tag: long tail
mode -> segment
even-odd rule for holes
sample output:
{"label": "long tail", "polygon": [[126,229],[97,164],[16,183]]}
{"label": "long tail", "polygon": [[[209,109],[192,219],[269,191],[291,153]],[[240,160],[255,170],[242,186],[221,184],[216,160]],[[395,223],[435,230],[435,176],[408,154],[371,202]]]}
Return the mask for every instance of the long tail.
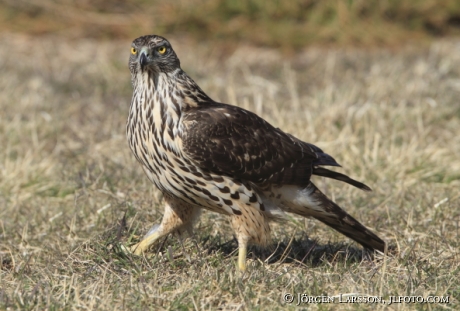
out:
{"label": "long tail", "polygon": [[345,182],[365,191],[372,191],[372,189],[363,183],[362,183],[351,178],[346,175],[320,167],[314,167],[313,172],[314,175],[321,176]]}
{"label": "long tail", "polygon": [[307,203],[302,209],[296,208],[294,212],[303,216],[311,216],[315,218],[362,245],[366,248],[383,252],[385,251],[385,242],[375,234],[360,223],[336,204],[328,198],[311,182],[302,192],[303,199],[302,202]]}

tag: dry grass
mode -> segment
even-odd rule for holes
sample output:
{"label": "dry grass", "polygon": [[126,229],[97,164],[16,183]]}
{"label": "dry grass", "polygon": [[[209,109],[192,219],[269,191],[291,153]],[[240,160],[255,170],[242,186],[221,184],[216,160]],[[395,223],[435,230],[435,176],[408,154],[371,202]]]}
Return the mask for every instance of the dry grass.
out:
{"label": "dry grass", "polygon": [[248,273],[240,279],[236,272],[236,245],[226,219],[221,215],[205,213],[196,229],[196,245],[190,239],[185,242],[185,252],[174,236],[152,251],[161,254],[147,258],[123,255],[119,246],[135,240],[162,217],[161,197],[143,174],[127,147],[124,130],[131,93],[127,63],[130,42],[67,41],[57,38],[34,38],[3,34],[0,38],[1,97],[0,136],[0,309],[44,310],[79,309],[117,310],[173,309],[242,310],[287,308],[282,302],[282,294],[332,295],[357,293],[387,297],[399,295],[450,295],[450,304],[440,305],[395,304],[391,305],[323,304],[301,306],[316,309],[360,309],[377,308],[393,310],[433,309],[457,309],[460,293],[459,221],[460,151],[460,44],[456,42],[438,42],[423,50],[407,48],[398,53],[311,49],[289,60],[272,50],[241,47],[227,59],[218,48],[181,41],[172,41],[185,69],[213,98],[254,110],[275,125],[307,141],[316,143],[334,156],[344,167],[342,171],[364,181],[375,190],[366,194],[334,181],[316,180],[323,190],[397,249],[395,255],[368,260],[357,245],[318,222],[296,218],[287,225],[273,225],[273,246],[266,250],[251,249]]}

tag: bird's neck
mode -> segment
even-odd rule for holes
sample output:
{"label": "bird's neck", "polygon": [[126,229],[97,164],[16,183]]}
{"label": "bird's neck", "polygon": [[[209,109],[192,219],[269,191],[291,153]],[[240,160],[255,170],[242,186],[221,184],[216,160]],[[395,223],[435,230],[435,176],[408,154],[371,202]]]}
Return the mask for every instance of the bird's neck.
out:
{"label": "bird's neck", "polygon": [[139,82],[134,85],[135,90],[134,94],[141,95],[140,102],[147,104],[149,109],[153,109],[157,106],[163,106],[163,111],[167,113],[175,113],[179,115],[185,110],[212,102],[213,102],[189,76],[182,70],[182,69],[178,68],[174,71],[165,73],[163,72],[158,73],[152,71],[140,72],[137,81]]}

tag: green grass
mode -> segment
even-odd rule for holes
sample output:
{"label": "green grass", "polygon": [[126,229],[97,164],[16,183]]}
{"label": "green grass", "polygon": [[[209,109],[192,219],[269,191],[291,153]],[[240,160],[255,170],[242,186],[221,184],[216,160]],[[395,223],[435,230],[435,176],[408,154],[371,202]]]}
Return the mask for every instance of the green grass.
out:
{"label": "green grass", "polygon": [[37,35],[46,34],[62,34],[73,37],[114,38],[130,38],[149,33],[183,35],[206,44],[210,41],[224,43],[229,50],[243,42],[265,46],[280,47],[287,51],[297,50],[311,45],[358,46],[397,46],[408,41],[428,40],[435,37],[460,34],[460,3],[456,0],[389,0],[385,1],[339,0],[293,0],[289,1],[239,0],[196,0],[150,1],[140,0],[118,1],[59,1],[45,0],[39,1],[7,0],[0,4],[0,30],[27,32]]}
{"label": "green grass", "polygon": [[458,309],[460,296],[459,265],[460,180],[460,129],[459,108],[460,55],[457,41],[438,41],[425,48],[403,48],[399,52],[379,51],[309,49],[288,59],[276,50],[240,46],[230,57],[225,57],[225,47],[200,45],[180,38],[172,41],[184,68],[212,98],[251,109],[276,126],[322,148],[344,166],[340,171],[369,184],[374,191],[366,194],[336,181],[316,179],[318,186],[364,224],[371,228],[397,250],[391,256],[368,259],[359,246],[318,222],[295,217],[285,224],[272,224],[273,243],[266,249],[250,248],[247,273],[241,278],[236,271],[237,247],[227,218],[205,211],[195,229],[195,237],[184,241],[184,250],[174,235],[169,237],[144,258],[123,254],[121,246],[136,242],[155,223],[161,220],[163,210],[161,196],[147,179],[128,148],[124,129],[131,97],[130,80],[127,64],[130,40],[103,42],[90,39],[66,40],[62,37],[33,37],[3,33],[0,37],[1,94],[0,147],[0,309],[43,310],[97,309],[102,310],[182,310],[199,309],[246,310],[297,309],[282,302],[283,293],[332,296],[355,293],[384,297],[406,295],[450,295],[450,304],[308,304],[300,307],[322,310],[361,310],[377,308],[388,310]]}

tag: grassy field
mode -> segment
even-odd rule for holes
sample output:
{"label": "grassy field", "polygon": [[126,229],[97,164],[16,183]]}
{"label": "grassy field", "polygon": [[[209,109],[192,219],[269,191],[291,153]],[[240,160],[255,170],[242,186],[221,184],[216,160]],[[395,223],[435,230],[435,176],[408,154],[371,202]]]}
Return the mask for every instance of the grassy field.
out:
{"label": "grassy field", "polygon": [[351,294],[377,296],[387,300],[392,296],[449,296],[448,304],[300,304],[300,308],[348,310],[454,310],[459,307],[460,291],[460,191],[460,41],[438,41],[425,48],[407,47],[398,52],[380,51],[309,49],[289,59],[275,50],[241,46],[230,55],[222,48],[180,39],[172,40],[184,68],[212,98],[253,110],[276,126],[322,148],[344,166],[339,170],[367,183],[374,191],[366,194],[336,181],[316,179],[317,185],[354,216],[397,249],[392,255],[367,258],[356,244],[318,222],[294,217],[287,224],[273,224],[273,244],[265,250],[250,248],[247,273],[240,278],[236,270],[237,246],[226,218],[220,215],[205,212],[195,230],[196,236],[185,241],[183,249],[176,237],[171,236],[144,258],[124,254],[119,247],[136,242],[152,224],[160,222],[163,211],[161,197],[144,175],[128,148],[124,129],[131,96],[130,76],[127,67],[130,41],[65,40],[59,37],[32,37],[24,35],[2,34],[0,38],[1,97],[0,136],[0,310],[23,310],[147,310],[243,310],[296,309],[297,300],[289,305],[282,301],[285,294],[296,294],[335,296]]}
{"label": "grassy field", "polygon": [[402,43],[418,41],[429,41],[430,38],[449,35],[460,35],[460,2],[456,0],[293,0],[286,1],[244,0],[119,0],[113,1],[99,0],[83,1],[61,0],[1,0],[0,5],[0,31],[11,30],[31,33],[36,35],[56,33],[70,37],[113,38],[131,39],[141,33],[150,33],[154,28],[156,33],[182,35],[199,40],[222,44],[231,49],[242,42],[280,48],[289,53],[311,45],[334,46],[398,46]]}

